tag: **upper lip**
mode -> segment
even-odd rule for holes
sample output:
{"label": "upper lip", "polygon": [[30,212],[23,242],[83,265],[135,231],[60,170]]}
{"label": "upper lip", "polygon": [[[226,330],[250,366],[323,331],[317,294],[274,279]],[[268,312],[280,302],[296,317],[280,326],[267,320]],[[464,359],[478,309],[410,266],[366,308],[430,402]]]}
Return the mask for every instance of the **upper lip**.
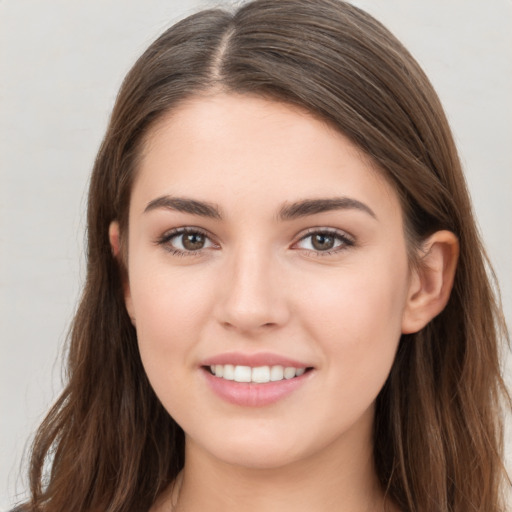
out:
{"label": "upper lip", "polygon": [[201,366],[223,365],[230,364],[236,366],[248,366],[252,367],[269,366],[275,366],[279,365],[284,367],[307,368],[312,366],[288,357],[273,353],[265,352],[251,354],[236,352],[230,352],[213,356],[206,359],[201,363]]}

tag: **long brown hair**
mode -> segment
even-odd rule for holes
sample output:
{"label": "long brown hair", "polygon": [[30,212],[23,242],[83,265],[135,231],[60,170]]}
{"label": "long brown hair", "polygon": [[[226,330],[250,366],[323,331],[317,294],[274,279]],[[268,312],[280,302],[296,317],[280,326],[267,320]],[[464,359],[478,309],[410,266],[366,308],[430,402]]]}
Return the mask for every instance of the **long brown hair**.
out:
{"label": "long brown hair", "polygon": [[339,129],[370,157],[398,191],[404,213],[406,233],[411,247],[436,230],[447,229],[456,234],[460,243],[460,257],[451,298],[445,310],[419,333],[402,336],[393,369],[377,400],[374,434],[374,461],[383,490],[405,511],[430,512],[504,511],[499,485],[505,477],[501,446],[503,405],[511,406],[500,372],[499,341],[508,339],[503,318],[490,284],[487,260],[477,231],[455,144],[439,100],[424,73],[403,46],[375,19],[353,6],[337,0],[255,0],[230,13],[219,9],[202,11],[176,24],[155,41],[135,64],[122,85],[91,178],[88,208],[87,280],[70,335],[67,387],[44,421],[34,440],[30,472],[32,499],[22,507],[27,511],[66,512],[147,510],[162,491],[174,480],[184,463],[184,433],[159,402],[149,384],[138,354],[136,334],[124,307],[123,271],[112,254],[107,230],[111,221],[118,219],[122,234],[126,232],[131,188],[141,147],[154,122],[184,99],[214,89],[269,98],[303,107]]}

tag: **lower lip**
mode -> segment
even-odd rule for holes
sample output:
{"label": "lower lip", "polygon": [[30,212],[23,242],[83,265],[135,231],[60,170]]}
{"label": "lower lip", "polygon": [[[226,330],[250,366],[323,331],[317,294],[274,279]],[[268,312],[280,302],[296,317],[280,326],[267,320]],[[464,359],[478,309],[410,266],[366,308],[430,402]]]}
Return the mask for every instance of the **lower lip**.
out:
{"label": "lower lip", "polygon": [[227,402],[240,406],[249,407],[261,407],[275,403],[284,398],[290,395],[305,383],[309,378],[312,373],[311,369],[301,376],[274,382],[262,383],[241,383],[217,377],[204,368],[202,368],[208,384],[215,394]]}

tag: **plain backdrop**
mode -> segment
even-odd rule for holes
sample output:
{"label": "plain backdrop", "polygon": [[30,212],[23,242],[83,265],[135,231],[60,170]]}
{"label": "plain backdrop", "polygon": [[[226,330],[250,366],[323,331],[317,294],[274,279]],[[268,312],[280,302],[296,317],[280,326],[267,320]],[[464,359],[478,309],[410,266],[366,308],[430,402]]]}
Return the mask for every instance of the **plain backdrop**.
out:
{"label": "plain backdrop", "polygon": [[[23,495],[25,484],[19,469],[24,449],[35,428],[61,388],[61,353],[85,271],[83,252],[86,194],[89,173],[120,83],[134,60],[159,33],[183,16],[219,2],[178,0],[0,0],[0,510],[5,510]],[[512,0],[358,0],[353,3],[368,10],[389,27],[412,52],[429,75],[442,100],[455,133],[482,232],[501,285],[504,307],[510,326],[512,316]],[[512,450],[509,441],[507,457],[510,465]]]}

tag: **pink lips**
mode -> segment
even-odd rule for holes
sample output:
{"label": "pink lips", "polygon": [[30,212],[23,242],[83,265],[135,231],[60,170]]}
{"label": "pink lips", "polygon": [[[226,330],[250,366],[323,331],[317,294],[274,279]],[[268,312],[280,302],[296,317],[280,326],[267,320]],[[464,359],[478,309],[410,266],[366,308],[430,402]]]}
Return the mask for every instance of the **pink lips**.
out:
{"label": "pink lips", "polygon": [[263,366],[273,366],[277,365],[300,368],[307,367],[309,366],[301,362],[272,353],[257,353],[253,354],[237,353],[226,353],[224,354],[220,354],[207,359],[201,363],[201,366],[222,365],[228,364],[254,367]]}
{"label": "pink lips", "polygon": [[285,367],[305,368],[309,365],[282,356],[270,353],[245,354],[239,353],[225,353],[206,359],[201,365],[202,372],[210,389],[223,400],[235,405],[247,407],[263,407],[277,402],[290,395],[308,381],[313,372],[308,371],[300,376],[273,382],[259,383],[242,383],[217,377],[210,372],[209,366],[216,365],[234,365],[255,367],[264,366],[274,366],[279,365]]}

